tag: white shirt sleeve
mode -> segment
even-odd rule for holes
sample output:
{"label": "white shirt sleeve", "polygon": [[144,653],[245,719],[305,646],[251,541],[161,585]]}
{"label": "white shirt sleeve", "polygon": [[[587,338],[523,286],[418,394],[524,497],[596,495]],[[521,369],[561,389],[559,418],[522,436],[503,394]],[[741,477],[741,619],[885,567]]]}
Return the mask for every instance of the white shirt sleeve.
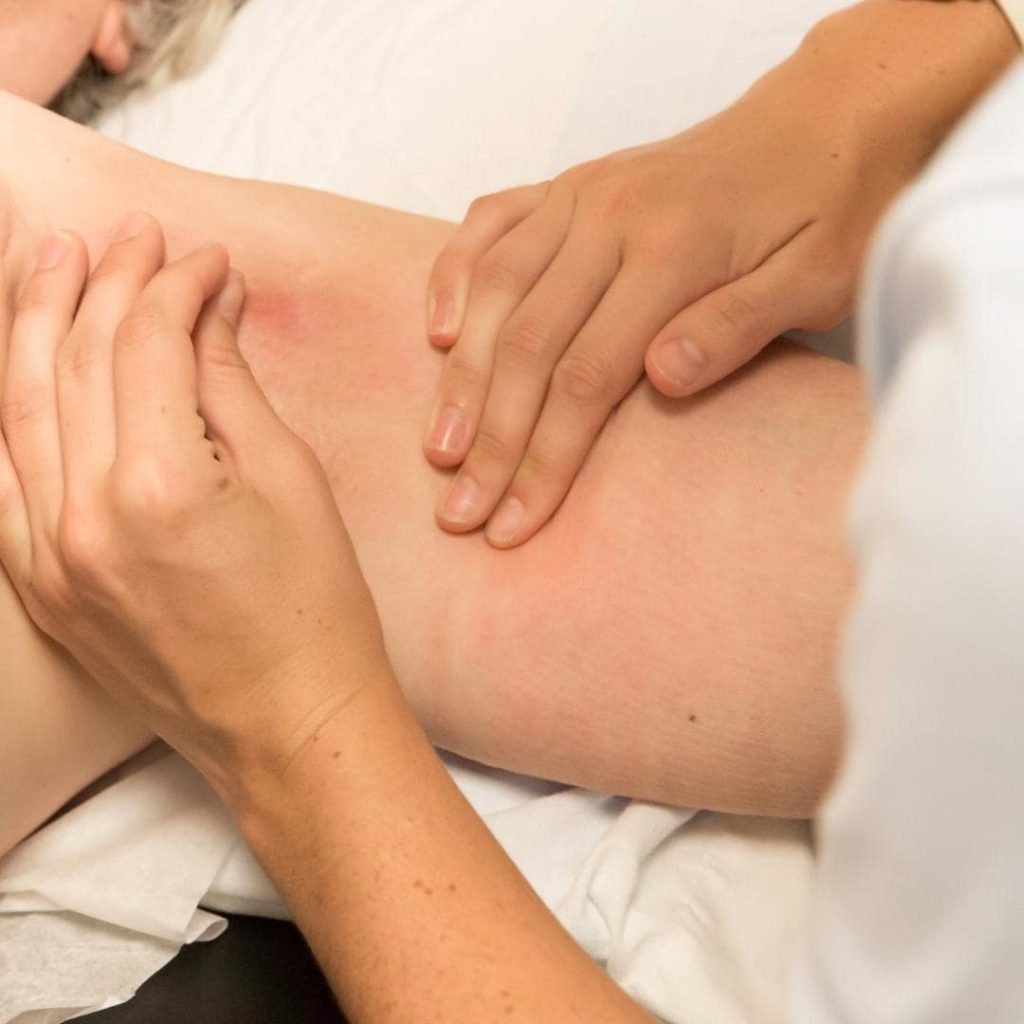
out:
{"label": "white shirt sleeve", "polygon": [[997,0],[1007,19],[1009,21],[1022,45],[1024,45],[1024,0]]}
{"label": "white shirt sleeve", "polygon": [[888,220],[871,262],[862,313],[862,338],[877,406],[876,430],[855,496],[850,526],[859,576],[859,596],[847,631],[842,684],[848,713],[849,745],[844,767],[821,821],[819,882],[806,959],[796,987],[794,1018],[800,1024],[1017,1024],[1024,1019],[1024,132],[1024,72],[1019,69],[1002,84],[929,175]]}

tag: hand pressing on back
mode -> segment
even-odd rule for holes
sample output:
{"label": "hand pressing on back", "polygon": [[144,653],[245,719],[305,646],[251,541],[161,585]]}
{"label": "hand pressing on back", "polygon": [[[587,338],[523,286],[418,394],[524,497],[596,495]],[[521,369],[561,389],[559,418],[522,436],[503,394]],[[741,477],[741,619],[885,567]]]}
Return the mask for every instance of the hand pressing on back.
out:
{"label": "hand pressing on back", "polygon": [[387,665],[377,615],[324,474],[312,452],[275,414],[238,349],[236,329],[246,291],[222,247],[210,246],[166,263],[163,233],[155,220],[136,215],[90,274],[85,244],[75,235],[60,233],[43,242],[38,267],[20,297],[1,378],[3,391],[0,443],[0,562],[36,624],[68,650],[93,677],[207,774],[222,791],[240,775],[239,750],[259,750],[275,736],[291,753]]}
{"label": "hand pressing on back", "polygon": [[656,389],[673,399],[693,395],[719,382],[789,329],[829,329],[850,314],[862,259],[873,228],[890,201],[919,170],[952,125],[1014,52],[1013,37],[997,12],[962,9],[993,5],[863,4],[822,23],[796,53],[724,113],[675,137],[574,167],[549,182],[477,199],[435,263],[428,290],[428,330],[434,343],[450,348],[424,445],[427,458],[439,467],[460,467],[436,514],[443,529],[465,533],[487,523],[487,540],[499,547],[515,546],[532,536],[556,512],[609,414],[645,374]]}

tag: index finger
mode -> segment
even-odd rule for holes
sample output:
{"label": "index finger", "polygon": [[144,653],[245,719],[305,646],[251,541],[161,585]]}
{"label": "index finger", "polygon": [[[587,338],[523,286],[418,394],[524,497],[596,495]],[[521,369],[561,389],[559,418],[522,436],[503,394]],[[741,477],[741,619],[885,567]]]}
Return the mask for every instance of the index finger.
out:
{"label": "index finger", "polygon": [[455,343],[463,326],[474,269],[479,259],[510,231],[525,220],[543,201],[549,189],[548,182],[513,189],[479,198],[472,203],[463,221],[448,241],[432,267],[428,288],[428,333],[432,342],[441,347],[449,347]]}
{"label": "index finger", "polygon": [[227,252],[221,245],[209,245],[168,265],[151,280],[114,336],[114,378],[118,457],[133,451],[156,448],[180,454],[182,439],[201,440],[195,356],[192,334],[205,303],[224,286],[230,264]]}

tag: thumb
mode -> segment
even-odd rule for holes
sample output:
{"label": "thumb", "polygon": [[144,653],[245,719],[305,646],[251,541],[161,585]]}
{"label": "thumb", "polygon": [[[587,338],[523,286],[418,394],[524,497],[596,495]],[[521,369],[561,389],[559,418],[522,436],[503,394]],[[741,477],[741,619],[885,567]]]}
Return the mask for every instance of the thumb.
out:
{"label": "thumb", "polygon": [[772,340],[802,321],[802,312],[794,308],[793,296],[798,289],[788,260],[772,259],[753,272],[710,293],[684,309],[662,329],[648,348],[644,365],[651,383],[667,397],[681,397],[693,394],[719,381],[750,360]]}
{"label": "thumb", "polygon": [[238,343],[238,328],[246,296],[245,278],[233,268],[221,292],[208,303],[197,323],[193,336],[197,371],[199,411],[215,444],[235,461],[245,462],[244,454],[256,444],[258,450],[273,435],[287,430],[256,381]]}

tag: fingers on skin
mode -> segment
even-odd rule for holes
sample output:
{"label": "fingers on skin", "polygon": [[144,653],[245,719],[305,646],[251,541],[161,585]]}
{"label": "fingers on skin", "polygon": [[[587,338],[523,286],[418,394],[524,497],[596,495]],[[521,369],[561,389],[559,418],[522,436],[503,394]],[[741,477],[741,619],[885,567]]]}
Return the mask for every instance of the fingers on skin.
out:
{"label": "fingers on skin", "polygon": [[25,519],[34,547],[55,536],[65,492],[55,367],[58,350],[70,330],[88,269],[88,255],[82,239],[63,231],[45,240],[40,247],[38,265],[19,300],[12,326],[3,393],[2,425],[11,464],[19,482]]}
{"label": "fingers on skin", "polygon": [[274,435],[286,429],[257,383],[238,345],[237,330],[245,301],[246,285],[244,277],[236,270],[231,270],[223,289],[206,304],[195,329],[194,337],[198,382],[199,408],[218,456],[243,470],[247,453],[254,452],[262,458],[275,444]]}
{"label": "fingers on skin", "polygon": [[668,397],[686,397],[718,382],[753,358],[761,349],[789,329],[823,326],[842,319],[834,283],[813,271],[814,263],[802,247],[790,245],[780,250],[753,272],[720,288],[688,306],[660,330],[650,346],[644,364],[652,384]]}
{"label": "fingers on skin", "polygon": [[147,284],[114,334],[113,358],[118,460],[152,456],[189,463],[197,454],[206,459],[212,454],[205,439],[205,425],[200,418],[195,354],[192,335],[205,304],[225,286],[230,262],[225,248],[212,244],[166,266]]}
{"label": "fingers on skin", "polygon": [[548,182],[513,189],[479,198],[472,203],[464,219],[434,263],[427,289],[427,311],[428,335],[433,343],[441,347],[448,347],[455,343],[461,329],[474,269],[479,259],[505,235],[524,220],[542,204],[548,192]]}
{"label": "fingers on skin", "polygon": [[424,451],[429,461],[440,467],[450,467],[458,464],[465,458],[476,431],[491,382],[497,337],[502,328],[557,255],[568,235],[572,219],[573,203],[571,195],[563,193],[560,198],[554,198],[508,233],[480,259],[475,268],[465,321],[457,342],[449,354],[442,372],[437,398],[424,443]]}
{"label": "fingers on skin", "polygon": [[153,218],[137,213],[129,215],[115,232],[112,244],[101,258],[91,276],[71,328],[66,330],[57,356],[57,390],[61,421],[66,485],[71,495],[88,493],[108,474],[116,455],[116,428],[112,366],[114,333],[148,282],[163,264],[165,253],[163,233]]}
{"label": "fingers on skin", "polygon": [[[549,394],[563,387],[587,387],[579,378],[587,376],[597,392],[578,396],[591,413],[595,404],[602,404],[612,382],[603,378],[602,371],[593,368],[590,346],[576,337],[600,303],[619,269],[618,253],[607,245],[598,245],[585,233],[574,229],[553,262],[498,334],[493,375],[480,424],[459,475],[439,504],[437,514],[440,525],[457,532],[475,528],[490,514],[516,472]],[[602,420],[611,406],[611,398],[602,415]],[[635,362],[643,358],[641,348]]]}
{"label": "fingers on skin", "polygon": [[[531,537],[557,512],[609,415],[642,377],[644,354],[651,336],[679,304],[679,283],[671,273],[657,279],[649,268],[623,270],[555,369],[543,409],[521,462],[487,525],[487,539],[494,547],[515,547]],[[642,304],[635,299],[642,294],[646,297]]]}

